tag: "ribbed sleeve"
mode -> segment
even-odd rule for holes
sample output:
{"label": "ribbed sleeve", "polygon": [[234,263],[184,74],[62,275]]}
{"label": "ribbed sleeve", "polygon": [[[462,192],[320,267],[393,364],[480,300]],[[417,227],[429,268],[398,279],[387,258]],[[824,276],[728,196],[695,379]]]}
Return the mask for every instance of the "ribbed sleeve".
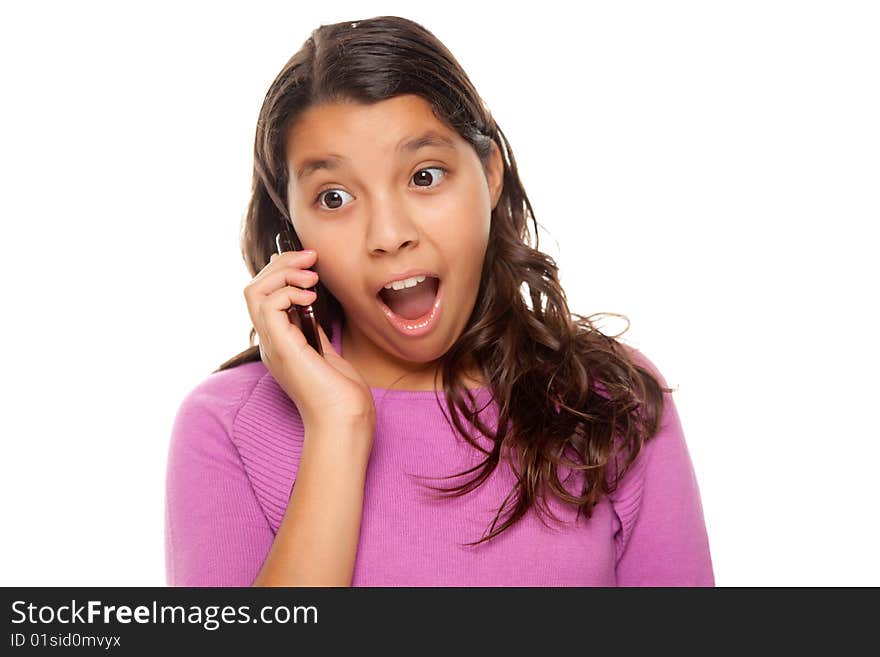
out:
{"label": "ribbed sleeve", "polygon": [[298,468],[304,440],[304,426],[295,405],[269,374],[259,381],[238,415],[232,429],[232,439],[238,450],[245,470],[251,482],[253,490],[264,511],[274,535],[281,523],[287,507]]}
{"label": "ribbed sleeve", "polygon": [[[231,431],[243,398],[255,385],[254,377],[242,377],[240,372],[225,371],[211,375],[188,394],[180,406],[173,424],[167,460],[165,537],[166,581],[169,586],[251,586],[275,537],[258,502],[239,453],[231,439]],[[263,374],[251,366],[241,366],[256,374]]]}
{"label": "ribbed sleeve", "polygon": [[[679,415],[671,393],[664,393],[664,410],[658,434],[649,441],[625,476],[618,490],[611,496],[615,512],[620,520],[621,528],[615,540],[617,558],[616,573],[618,586],[714,586],[714,573],[698,484],[685,439]],[[668,384],[654,365],[641,352],[636,352],[637,359],[657,376],[664,387]]]}

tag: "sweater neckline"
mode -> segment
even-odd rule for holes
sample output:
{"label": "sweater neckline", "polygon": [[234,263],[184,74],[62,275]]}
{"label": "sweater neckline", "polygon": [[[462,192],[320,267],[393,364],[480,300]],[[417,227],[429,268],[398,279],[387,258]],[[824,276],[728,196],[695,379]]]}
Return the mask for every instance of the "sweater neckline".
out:
{"label": "sweater neckline", "polygon": [[[393,398],[433,400],[438,397],[441,401],[445,401],[445,393],[440,390],[417,390],[395,389],[379,388],[370,386],[370,389],[373,394],[374,398]],[[488,389],[482,386],[468,389],[474,397],[478,398],[482,397],[488,393]]]}

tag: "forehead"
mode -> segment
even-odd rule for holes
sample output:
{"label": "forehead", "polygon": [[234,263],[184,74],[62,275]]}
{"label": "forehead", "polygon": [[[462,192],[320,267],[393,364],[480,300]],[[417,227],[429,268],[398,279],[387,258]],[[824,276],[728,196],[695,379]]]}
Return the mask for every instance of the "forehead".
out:
{"label": "forehead", "polygon": [[347,102],[317,105],[306,110],[290,129],[286,146],[286,160],[292,165],[307,158],[333,153],[356,158],[358,151],[383,152],[391,154],[403,139],[416,136],[429,130],[447,138],[460,148],[465,142],[454,130],[449,128],[433,114],[430,104],[420,96],[407,94],[370,104]]}

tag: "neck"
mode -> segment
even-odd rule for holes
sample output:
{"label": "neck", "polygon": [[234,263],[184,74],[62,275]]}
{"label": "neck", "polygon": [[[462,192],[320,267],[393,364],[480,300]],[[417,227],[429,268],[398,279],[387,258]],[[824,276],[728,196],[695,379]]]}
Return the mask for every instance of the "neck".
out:
{"label": "neck", "polygon": [[[341,337],[342,355],[361,375],[372,388],[426,391],[443,390],[442,358],[419,366],[400,360],[374,350],[369,351],[362,349],[357,337],[352,335],[347,324],[343,323]],[[485,387],[484,377],[470,358],[461,377],[467,388]]]}

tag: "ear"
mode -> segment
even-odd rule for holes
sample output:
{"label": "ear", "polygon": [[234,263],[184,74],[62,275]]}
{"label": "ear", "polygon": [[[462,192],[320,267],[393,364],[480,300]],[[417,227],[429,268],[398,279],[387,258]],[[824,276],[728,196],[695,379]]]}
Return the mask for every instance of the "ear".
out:
{"label": "ear", "polygon": [[492,140],[491,147],[491,151],[485,169],[492,209],[494,210],[498,203],[503,189],[504,167],[503,157],[496,143]]}

